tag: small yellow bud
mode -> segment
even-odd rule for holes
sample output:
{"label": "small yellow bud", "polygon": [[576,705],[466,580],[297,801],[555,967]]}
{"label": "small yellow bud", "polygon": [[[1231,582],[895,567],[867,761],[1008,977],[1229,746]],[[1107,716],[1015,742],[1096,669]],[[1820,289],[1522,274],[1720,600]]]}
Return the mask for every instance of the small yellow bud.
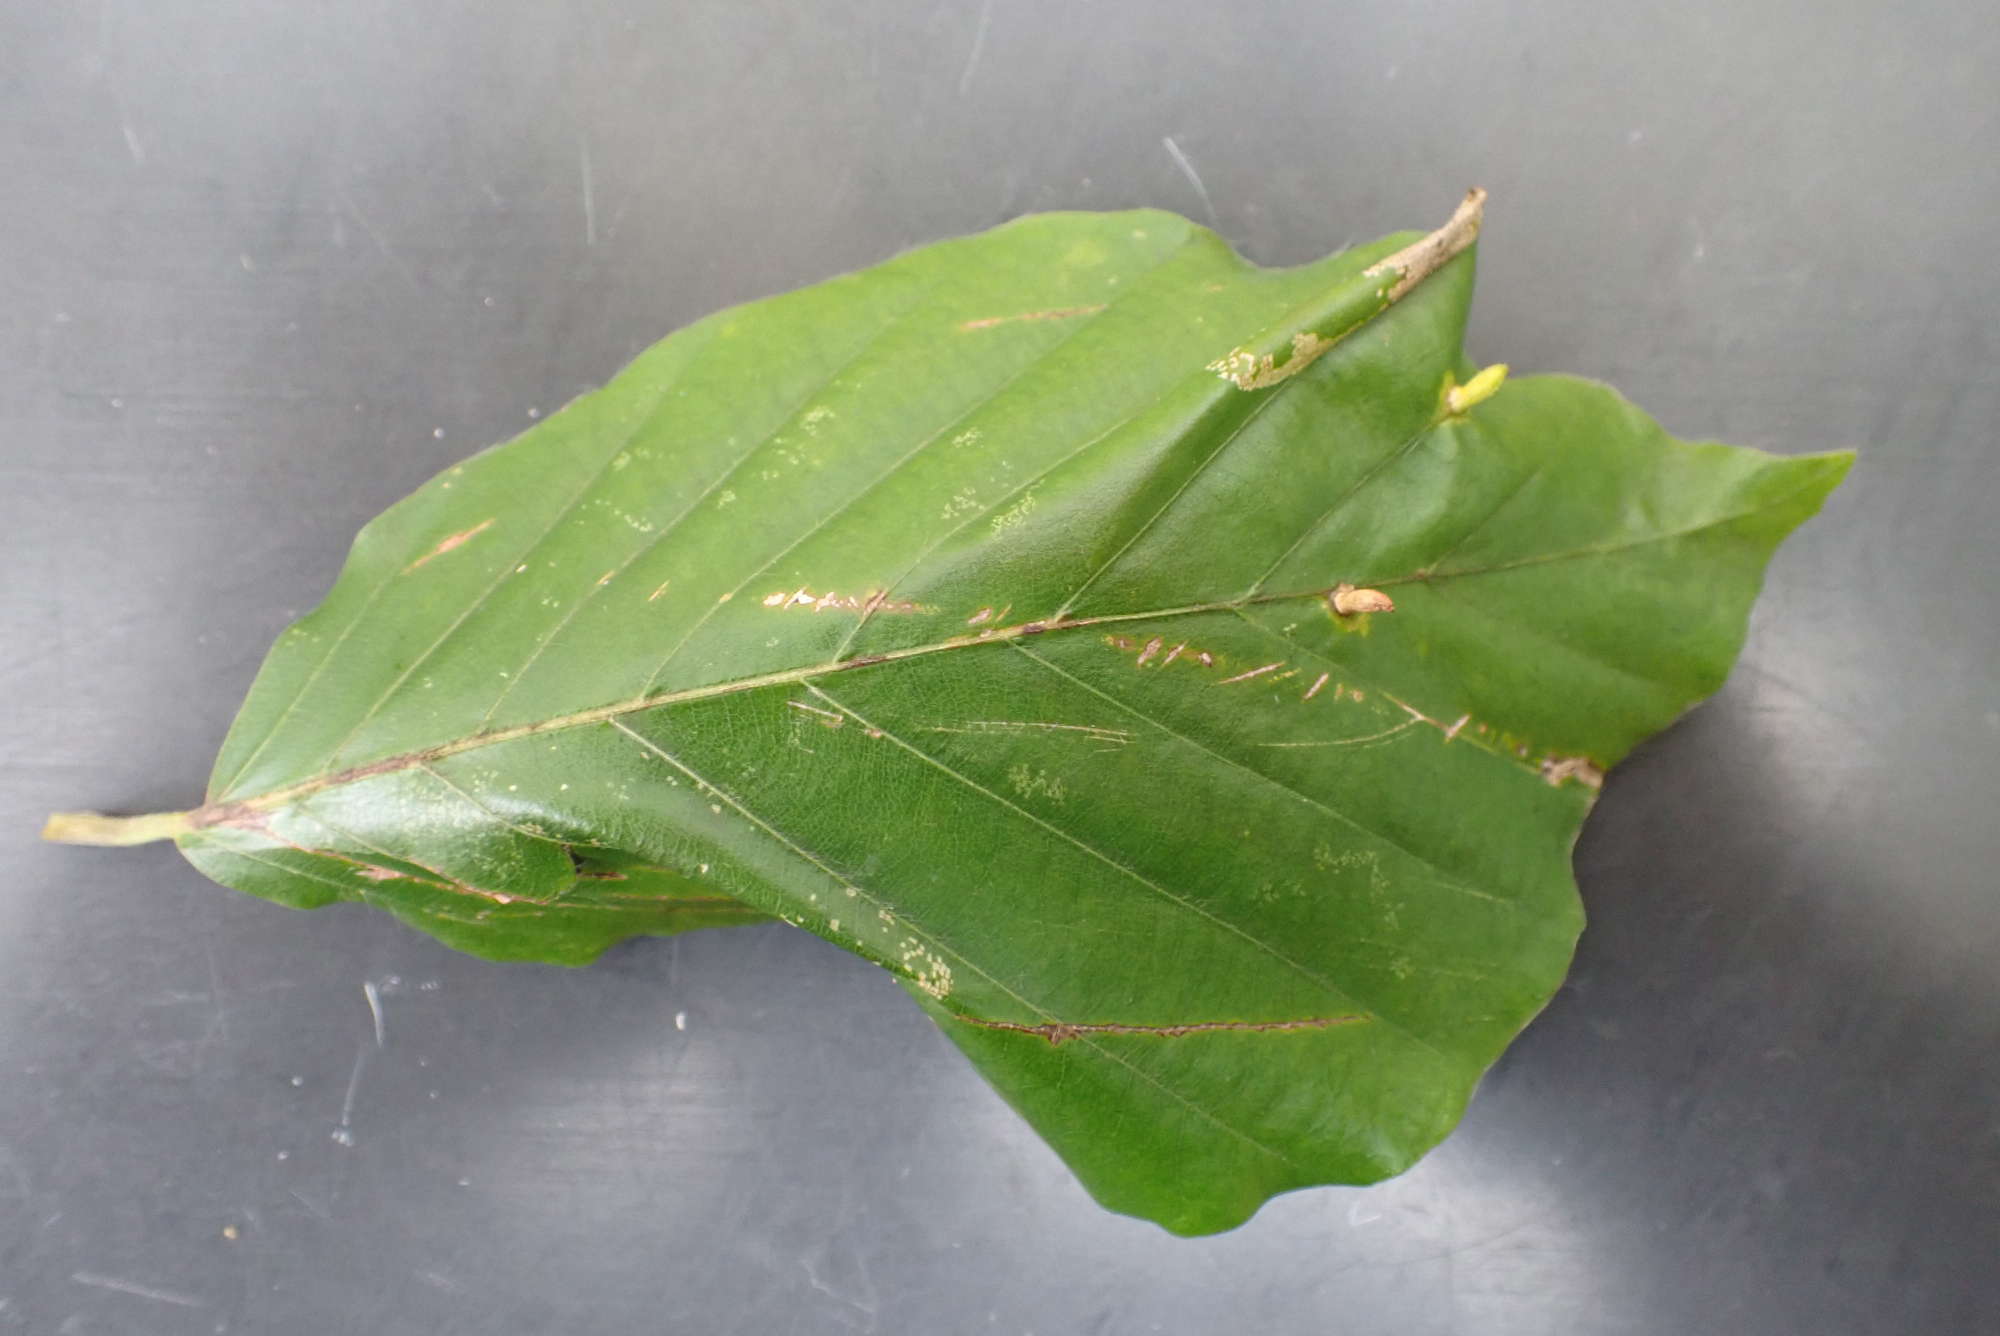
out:
{"label": "small yellow bud", "polygon": [[1448,388],[1446,394],[1446,408],[1451,415],[1463,414],[1472,407],[1492,397],[1501,387],[1507,376],[1509,368],[1506,364],[1495,364],[1482,369],[1463,385]]}

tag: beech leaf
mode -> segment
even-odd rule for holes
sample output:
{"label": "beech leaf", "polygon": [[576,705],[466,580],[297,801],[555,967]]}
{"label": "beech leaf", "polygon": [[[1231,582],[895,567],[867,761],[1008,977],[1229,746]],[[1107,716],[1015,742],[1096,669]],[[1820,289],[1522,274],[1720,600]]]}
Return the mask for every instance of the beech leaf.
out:
{"label": "beech leaf", "polygon": [[1605,386],[1470,364],[1460,351],[1482,198],[1475,191],[1437,233],[1395,236],[1294,269],[1254,267],[1205,229],[1163,212],[1039,215],[696,322],[528,433],[449,469],[365,527],[326,602],[279,637],[223,747],[203,806],[145,818],[54,817],[50,837],[108,844],[169,837],[214,880],[296,907],[360,900],[477,955],[582,964],[621,938],[774,916],[886,967],[1104,1204],[1188,1234],[1232,1228],[1277,1191],[1376,1180],[1406,1168],[1455,1125],[1480,1075],[1554,993],[1582,924],[1569,851],[1607,769],[1724,681],[1772,549],[1839,483],[1849,455],[1789,457],[1674,438]]}

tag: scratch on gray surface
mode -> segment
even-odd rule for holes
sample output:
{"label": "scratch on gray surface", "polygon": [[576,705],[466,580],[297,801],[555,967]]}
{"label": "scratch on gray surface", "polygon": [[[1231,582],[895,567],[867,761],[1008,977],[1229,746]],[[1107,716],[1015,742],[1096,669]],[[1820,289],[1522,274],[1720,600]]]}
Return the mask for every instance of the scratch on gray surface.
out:
{"label": "scratch on gray surface", "polygon": [[0,1166],[4,1166],[12,1181],[13,1191],[10,1195],[12,1199],[24,1202],[31,1200],[33,1196],[32,1186],[25,1170],[18,1159],[4,1143],[0,1143]]}
{"label": "scratch on gray surface", "polygon": [[343,183],[337,183],[334,187],[335,198],[345,213],[350,216],[381,253],[398,271],[413,289],[421,289],[415,274],[394,251],[384,236],[361,211]]}
{"label": "scratch on gray surface", "polygon": [[86,1271],[76,1271],[70,1279],[75,1283],[184,1307],[207,1307],[207,1301],[198,1297],[180,1292]]}
{"label": "scratch on gray surface", "polygon": [[212,1009],[212,1020],[216,1033],[223,1042],[229,1042],[228,1018],[228,1007],[220,980],[213,944],[207,936],[203,936],[202,943],[210,981],[209,997]]}
{"label": "scratch on gray surface", "polygon": [[338,1125],[331,1137],[339,1144],[349,1146],[355,1144],[351,1131],[351,1122],[357,1091],[370,1049],[364,1043],[358,1051],[345,1092]]}
{"label": "scratch on gray surface", "polygon": [[1209,195],[1192,162],[1171,136],[1165,136],[1161,142],[1173,160],[1198,194],[1211,226],[1217,226],[1215,210]]}
{"label": "scratch on gray surface", "polygon": [[812,1289],[854,1309],[868,1320],[866,1331],[875,1332],[879,1304],[838,1290],[821,1278],[809,1257],[801,1257],[799,1261]]}
{"label": "scratch on gray surface", "polygon": [[384,1046],[385,1038],[384,1016],[377,987],[373,981],[363,980],[362,990],[370,1011],[373,1024],[375,1043],[378,1049]]}
{"label": "scratch on gray surface", "polygon": [[121,120],[120,127],[124,141],[134,162],[142,164],[147,156],[137,133],[129,121]]}
{"label": "scratch on gray surface", "polygon": [[[191,1005],[197,1003],[212,1004],[213,994],[209,991],[166,990],[156,995],[140,999],[138,1004],[150,1008],[159,1008]],[[279,980],[260,984],[243,986],[233,991],[249,995],[259,995],[296,988],[301,985],[299,980]]]}
{"label": "scratch on gray surface", "polygon": [[581,200],[584,217],[586,246],[594,247],[597,243],[596,215],[593,174],[587,139],[580,133],[578,139],[578,160],[581,182]]}
{"label": "scratch on gray surface", "polygon": [[992,16],[992,0],[984,0],[978,18],[972,43],[958,82],[957,92],[961,98],[967,95],[980,60]]}
{"label": "scratch on gray surface", "polygon": [[291,1188],[290,1193],[310,1214],[323,1221],[331,1221],[332,1217],[327,1209],[309,1198],[301,1192]]}

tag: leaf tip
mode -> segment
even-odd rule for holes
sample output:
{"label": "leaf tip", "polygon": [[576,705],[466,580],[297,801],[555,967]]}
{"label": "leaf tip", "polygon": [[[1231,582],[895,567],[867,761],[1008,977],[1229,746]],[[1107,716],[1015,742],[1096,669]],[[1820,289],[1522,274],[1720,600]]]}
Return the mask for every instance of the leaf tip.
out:
{"label": "leaf tip", "polygon": [[1365,271],[1370,277],[1394,273],[1398,278],[1384,295],[1391,302],[1397,300],[1449,260],[1468,248],[1476,241],[1483,224],[1483,209],[1488,192],[1476,186],[1469,190],[1446,223],[1436,230],[1371,266]]}

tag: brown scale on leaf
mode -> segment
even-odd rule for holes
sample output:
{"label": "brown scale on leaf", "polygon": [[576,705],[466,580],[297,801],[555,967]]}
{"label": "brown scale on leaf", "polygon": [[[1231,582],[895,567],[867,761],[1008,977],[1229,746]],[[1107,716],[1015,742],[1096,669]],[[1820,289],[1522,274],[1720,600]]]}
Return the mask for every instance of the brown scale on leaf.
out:
{"label": "brown scale on leaf", "polygon": [[1395,606],[1389,596],[1378,590],[1357,587],[1347,583],[1340,583],[1327,596],[1328,605],[1335,614],[1346,618],[1365,613],[1385,613],[1395,611]]}

